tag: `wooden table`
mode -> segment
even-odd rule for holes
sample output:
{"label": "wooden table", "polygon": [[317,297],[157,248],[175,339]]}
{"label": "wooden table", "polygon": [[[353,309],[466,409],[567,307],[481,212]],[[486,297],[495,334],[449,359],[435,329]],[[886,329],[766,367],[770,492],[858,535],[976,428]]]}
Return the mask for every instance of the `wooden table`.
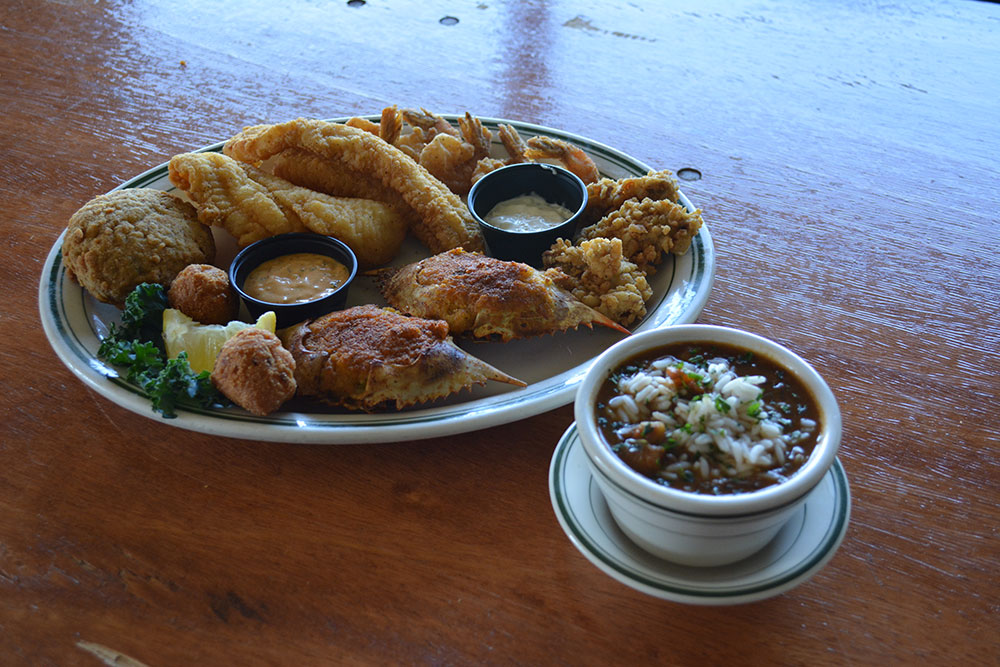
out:
{"label": "wooden table", "polygon": [[[998,664],[998,397],[1000,393],[1000,197],[1000,5],[984,3],[675,2],[656,10],[635,3],[531,2],[225,2],[206,7],[173,2],[13,2],[0,9],[3,205],[0,438],[0,653],[5,664],[476,664]],[[701,179],[682,181],[686,194],[702,209],[718,251],[715,285],[698,321],[756,331],[794,349],[812,362],[836,391],[846,424],[841,456],[854,503],[846,539],[827,567],[799,587],[766,601],[731,607],[689,606],[645,595],[601,573],[566,538],[550,505],[547,474],[554,447],[573,417],[570,406],[473,434],[379,445],[307,446],[207,436],[125,410],[85,386],[57,359],[39,325],[38,289],[42,264],[72,213],[84,202],[174,155],[225,139],[247,124],[374,113],[393,104],[539,123],[593,138],[658,168],[696,170]]]}

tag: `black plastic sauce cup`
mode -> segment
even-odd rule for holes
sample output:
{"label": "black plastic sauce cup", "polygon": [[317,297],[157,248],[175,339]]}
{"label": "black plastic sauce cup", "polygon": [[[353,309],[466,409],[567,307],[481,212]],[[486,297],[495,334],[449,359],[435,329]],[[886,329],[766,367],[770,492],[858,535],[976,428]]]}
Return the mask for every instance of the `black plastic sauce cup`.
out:
{"label": "black plastic sauce cup", "polygon": [[[586,187],[580,178],[564,168],[543,163],[521,163],[503,167],[488,173],[474,184],[467,197],[469,210],[479,224],[490,255],[499,259],[522,262],[537,268],[542,265],[542,255],[559,237],[572,241],[588,198]],[[513,231],[496,227],[486,222],[486,216],[500,202],[531,193],[537,194],[550,203],[560,205],[574,213],[566,221],[539,231]]]}
{"label": "black plastic sauce cup", "polygon": [[[358,269],[357,259],[353,252],[346,244],[332,237],[311,233],[290,233],[270,237],[249,245],[238,253],[230,265],[229,272],[230,283],[240,296],[251,316],[255,318],[270,310],[276,313],[276,328],[283,328],[308,319],[312,319],[345,307],[349,289]],[[291,253],[313,253],[327,256],[345,265],[349,272],[349,277],[332,293],[307,302],[282,304],[263,301],[255,298],[243,291],[243,285],[250,272],[264,262]]]}

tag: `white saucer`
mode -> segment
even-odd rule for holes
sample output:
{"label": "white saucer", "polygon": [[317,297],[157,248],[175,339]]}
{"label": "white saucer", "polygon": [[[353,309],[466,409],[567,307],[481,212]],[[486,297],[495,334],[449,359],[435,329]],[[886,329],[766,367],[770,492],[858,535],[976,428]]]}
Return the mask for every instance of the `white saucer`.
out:
{"label": "white saucer", "polygon": [[642,550],[627,538],[614,521],[603,496],[593,479],[574,423],[563,435],[554,452],[549,473],[550,495],[555,514],[570,540],[593,564],[612,577],[639,591],[672,601],[702,605],[731,605],[761,600],[783,593],[804,582],[825,566],[841,544],[847,528],[850,511],[850,491],[845,471],[838,460],[809,496],[804,506],[763,550],[744,560],[731,565],[708,568],[681,566],[657,558]]}

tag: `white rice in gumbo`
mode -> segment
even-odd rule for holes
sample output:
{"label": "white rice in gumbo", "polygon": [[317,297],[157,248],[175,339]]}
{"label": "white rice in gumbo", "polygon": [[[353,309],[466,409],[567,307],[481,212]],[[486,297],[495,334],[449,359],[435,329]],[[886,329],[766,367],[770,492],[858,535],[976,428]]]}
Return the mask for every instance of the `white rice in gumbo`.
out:
{"label": "white rice in gumbo", "polygon": [[609,444],[629,466],[661,483],[692,492],[715,494],[747,492],[783,481],[804,463],[813,449],[819,429],[817,410],[813,399],[795,377],[766,358],[726,345],[686,343],[661,349],[625,364],[607,380],[598,403],[598,424]]}

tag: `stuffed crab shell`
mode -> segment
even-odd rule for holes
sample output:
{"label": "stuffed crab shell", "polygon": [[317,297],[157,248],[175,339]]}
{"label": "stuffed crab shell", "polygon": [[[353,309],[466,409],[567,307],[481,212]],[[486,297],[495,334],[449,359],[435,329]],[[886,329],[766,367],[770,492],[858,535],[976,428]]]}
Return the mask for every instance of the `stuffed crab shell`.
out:
{"label": "stuffed crab shell", "polygon": [[413,316],[445,320],[452,335],[470,334],[478,338],[497,336],[505,342],[513,339],[553,333],[586,325],[598,324],[629,333],[626,329],[580,301],[570,293],[557,286],[549,275],[522,263],[501,260],[457,248],[400,268],[382,270],[376,274],[383,295],[391,306]]}
{"label": "stuffed crab shell", "polygon": [[331,313],[314,320],[301,323],[284,331],[283,338],[295,361],[295,377],[299,395],[315,397],[327,403],[353,409],[372,410],[391,403],[400,408],[441,398],[466,388],[492,380],[523,387],[525,383],[504,373],[457,347],[451,340],[446,322],[406,316],[369,304]]}

